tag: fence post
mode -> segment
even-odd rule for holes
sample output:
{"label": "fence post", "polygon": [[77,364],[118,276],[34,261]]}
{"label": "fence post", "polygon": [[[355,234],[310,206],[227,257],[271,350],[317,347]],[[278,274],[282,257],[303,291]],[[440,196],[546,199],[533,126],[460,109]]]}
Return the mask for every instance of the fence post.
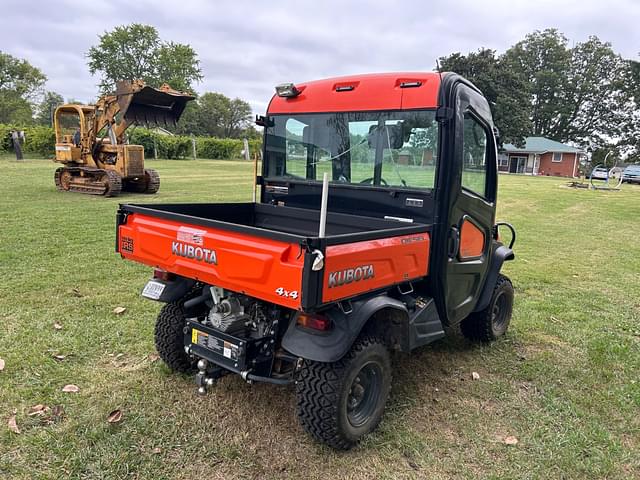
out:
{"label": "fence post", "polygon": [[196,140],[194,135],[192,133],[191,135],[192,149],[193,159],[196,160],[197,158]]}
{"label": "fence post", "polygon": [[157,143],[155,133],[153,136],[153,144],[154,156],[154,160],[156,160],[158,159],[157,150]]}
{"label": "fence post", "polygon": [[244,157],[246,161],[250,161],[250,157],[249,146],[248,140],[245,138],[243,139],[243,143],[244,151],[243,149],[244,155]]}

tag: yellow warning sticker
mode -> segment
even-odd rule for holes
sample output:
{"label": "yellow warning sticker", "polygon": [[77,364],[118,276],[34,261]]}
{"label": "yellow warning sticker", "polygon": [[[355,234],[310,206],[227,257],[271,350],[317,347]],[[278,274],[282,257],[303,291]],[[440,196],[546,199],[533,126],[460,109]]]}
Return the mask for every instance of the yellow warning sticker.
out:
{"label": "yellow warning sticker", "polygon": [[194,344],[198,344],[198,335],[199,331],[195,329],[192,329],[192,343]]}

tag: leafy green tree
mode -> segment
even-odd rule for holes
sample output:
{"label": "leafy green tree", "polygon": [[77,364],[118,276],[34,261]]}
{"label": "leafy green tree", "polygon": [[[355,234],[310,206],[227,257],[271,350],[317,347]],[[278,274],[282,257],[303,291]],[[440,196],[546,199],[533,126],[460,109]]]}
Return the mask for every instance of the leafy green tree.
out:
{"label": "leafy green tree", "polygon": [[220,93],[207,92],[198,99],[199,109],[200,128],[201,134],[205,134],[222,138],[239,138],[244,130],[249,126],[252,112],[250,105],[245,101],[238,98],[232,99]]}
{"label": "leafy green tree", "polygon": [[32,110],[33,102],[41,91],[47,77],[36,67],[32,66],[28,61],[14,57],[0,51],[0,123],[32,123]]}
{"label": "leafy green tree", "polygon": [[530,34],[505,52],[501,60],[507,68],[525,80],[526,90],[531,106],[532,135],[544,136],[562,142],[570,141],[598,147],[611,143],[622,136],[633,116],[634,103],[626,83],[629,73],[629,66],[611,47],[610,43],[602,42],[595,35],[569,49],[567,38],[555,29],[548,29]]}
{"label": "leafy green tree", "polygon": [[567,47],[568,40],[559,32],[555,29],[548,29],[541,32],[537,31],[528,35],[522,40],[506,51],[502,58],[503,65],[525,81],[526,89],[531,107],[532,134],[550,137],[560,141],[565,140],[554,135],[552,124],[554,120],[560,115],[568,113],[571,106],[559,101],[559,97],[568,87],[568,73],[571,60],[571,54]]}
{"label": "leafy green tree", "polygon": [[50,91],[46,91],[42,99],[37,108],[36,124],[43,125],[52,126],[52,122],[53,114],[57,106],[64,104],[64,99],[60,94]]}
{"label": "leafy green tree", "polygon": [[174,88],[192,92],[192,84],[201,80],[202,76],[196,52],[188,45],[161,41],[156,27],[134,23],[116,27],[111,31],[99,36],[99,44],[90,48],[87,54],[89,70],[93,74],[101,74],[100,90],[105,93],[115,90],[115,81],[141,79],[151,86],[157,87],[164,83],[168,83]]}
{"label": "leafy green tree", "polygon": [[472,52],[466,55],[459,53],[454,53],[446,57],[441,57],[439,61],[441,70],[455,72],[470,80],[483,92],[489,103],[495,123],[501,134],[501,140],[506,143],[523,144],[524,138],[531,134],[531,123],[529,118],[531,109],[527,89],[522,76],[510,69],[501,58],[497,58],[494,50],[481,48],[476,52]]}
{"label": "leafy green tree", "polygon": [[20,96],[14,91],[8,90],[6,91],[0,90],[0,124],[20,124],[20,125],[33,123],[33,112],[31,104],[25,99]]}

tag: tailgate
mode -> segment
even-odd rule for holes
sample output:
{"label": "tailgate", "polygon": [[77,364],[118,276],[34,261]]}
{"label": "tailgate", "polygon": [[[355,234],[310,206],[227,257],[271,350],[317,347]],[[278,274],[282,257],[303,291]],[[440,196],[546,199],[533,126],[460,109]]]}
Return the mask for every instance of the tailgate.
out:
{"label": "tailgate", "polygon": [[299,243],[267,238],[206,226],[190,225],[139,213],[128,213],[125,221],[118,226],[117,248],[122,257],[177,274],[294,309],[301,309],[301,288],[305,255]]}

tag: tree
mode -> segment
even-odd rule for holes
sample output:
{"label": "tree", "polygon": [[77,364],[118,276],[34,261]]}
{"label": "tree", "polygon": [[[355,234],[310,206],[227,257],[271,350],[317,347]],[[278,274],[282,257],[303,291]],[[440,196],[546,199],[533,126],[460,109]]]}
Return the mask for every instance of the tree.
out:
{"label": "tree", "polygon": [[571,55],[567,48],[567,39],[555,29],[547,29],[542,32],[538,31],[528,35],[521,41],[506,51],[502,58],[504,65],[525,81],[526,89],[531,107],[532,135],[550,136],[557,140],[563,140],[552,134],[551,124],[554,117],[567,111],[570,107],[559,100],[559,95],[567,88],[569,67]]}
{"label": "tree", "polygon": [[459,74],[470,80],[483,92],[489,103],[495,123],[501,134],[502,142],[522,145],[525,137],[531,133],[531,124],[529,118],[531,107],[524,82],[521,76],[509,69],[500,58],[496,57],[494,50],[481,48],[476,52],[471,52],[465,56],[460,53],[455,53],[439,59],[440,68],[445,71],[451,71]]}
{"label": "tree", "polygon": [[37,110],[36,123],[43,125],[52,126],[52,122],[53,114],[57,106],[64,104],[64,98],[59,94],[48,90],[44,95],[42,100],[39,104]]}
{"label": "tree", "polygon": [[250,105],[245,101],[238,98],[231,99],[220,93],[207,92],[198,99],[199,109],[199,123],[202,134],[225,138],[236,138],[240,137],[243,131],[249,126],[252,112]]}
{"label": "tree", "polygon": [[94,76],[98,72],[101,76],[100,88],[103,93],[113,92],[116,81],[140,79],[152,86],[157,87],[164,83],[168,83],[174,88],[192,92],[192,84],[203,79],[196,52],[188,45],[162,41],[155,27],[136,23],[119,27],[100,36],[99,44],[90,48],[87,54],[89,70]]}
{"label": "tree", "polygon": [[548,29],[541,32],[537,31],[529,35],[505,52],[502,59],[505,66],[525,80],[526,90],[531,106],[532,135],[543,136],[562,142],[571,142],[598,147],[611,143],[622,135],[632,117],[634,103],[625,84],[629,69],[627,63],[611,49],[611,45],[593,36],[569,49],[567,39],[555,29]]}
{"label": "tree", "polygon": [[32,123],[32,104],[46,81],[46,76],[38,69],[25,60],[14,57],[0,51],[0,123]]}

